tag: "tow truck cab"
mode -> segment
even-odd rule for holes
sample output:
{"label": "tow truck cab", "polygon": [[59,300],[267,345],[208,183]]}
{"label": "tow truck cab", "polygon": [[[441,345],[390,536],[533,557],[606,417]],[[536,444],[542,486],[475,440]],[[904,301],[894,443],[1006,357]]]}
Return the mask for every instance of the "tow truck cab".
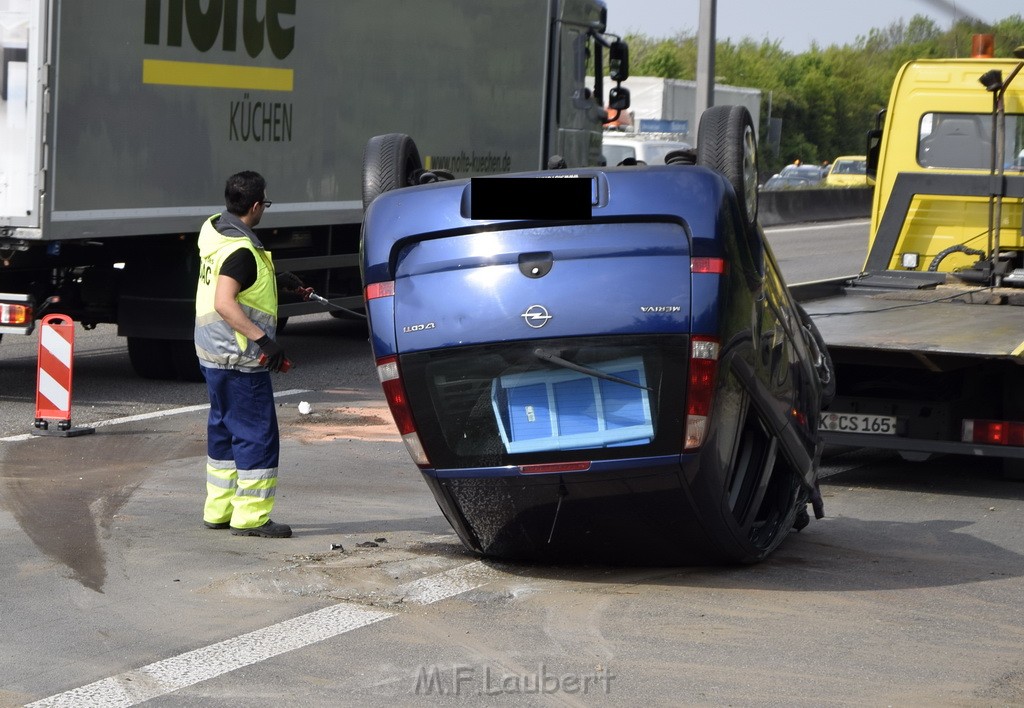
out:
{"label": "tow truck cab", "polygon": [[910,61],[897,74],[886,109],[878,116],[880,125],[868,137],[868,175],[875,179],[868,259],[863,270],[873,272],[888,270],[946,272],[971,270],[980,259],[989,261],[979,279],[993,273],[1003,280],[1024,282],[1024,241],[1021,204],[1024,193],[1024,77],[1017,77],[1022,61],[983,57]]}

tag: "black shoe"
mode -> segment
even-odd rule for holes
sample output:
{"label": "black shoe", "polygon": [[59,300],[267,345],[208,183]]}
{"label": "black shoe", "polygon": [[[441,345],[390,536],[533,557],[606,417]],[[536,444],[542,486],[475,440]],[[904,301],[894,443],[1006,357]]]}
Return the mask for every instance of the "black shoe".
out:
{"label": "black shoe", "polygon": [[286,538],[292,536],[292,531],[289,525],[276,523],[270,520],[258,527],[244,528],[231,527],[231,534],[239,536],[254,536],[278,538]]}
{"label": "black shoe", "polygon": [[212,529],[226,529],[230,526],[229,522],[210,522],[204,520],[204,524],[207,528]]}

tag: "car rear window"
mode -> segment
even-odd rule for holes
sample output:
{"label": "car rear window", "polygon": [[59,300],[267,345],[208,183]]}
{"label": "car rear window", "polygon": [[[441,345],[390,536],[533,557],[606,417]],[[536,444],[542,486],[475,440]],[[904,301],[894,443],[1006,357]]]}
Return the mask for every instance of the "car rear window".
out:
{"label": "car rear window", "polygon": [[680,453],[688,339],[682,335],[612,336],[520,341],[407,354],[401,357],[401,368],[421,440],[434,468],[484,467],[558,461],[621,458],[676,454]]}

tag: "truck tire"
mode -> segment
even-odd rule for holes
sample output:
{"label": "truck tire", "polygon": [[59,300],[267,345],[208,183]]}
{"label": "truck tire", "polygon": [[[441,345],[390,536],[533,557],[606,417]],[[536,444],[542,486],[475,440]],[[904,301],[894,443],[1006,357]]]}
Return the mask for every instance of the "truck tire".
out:
{"label": "truck tire", "polygon": [[733,187],[741,210],[750,226],[756,223],[758,211],[757,158],[757,149],[753,122],[749,111],[743,106],[722,105],[709,108],[700,116],[697,143],[697,165],[713,169],[723,174]]}
{"label": "truck tire", "polygon": [[136,374],[145,379],[160,380],[172,380],[176,378],[173,362],[169,353],[167,345],[170,341],[141,337],[127,337],[127,344],[130,362]]}
{"label": "truck tire", "polygon": [[195,352],[194,343],[189,340],[173,340],[136,337],[127,337],[129,359],[136,374],[145,379],[158,380],[179,380],[191,382],[200,382],[204,380]]}
{"label": "truck tire", "polygon": [[164,343],[168,348],[172,366],[176,378],[182,381],[197,383],[205,381],[196,354],[194,342],[190,340],[172,340]]}
{"label": "truck tire", "polygon": [[362,170],[362,197],[364,210],[382,193],[410,185],[410,180],[417,173],[422,171],[422,162],[415,143],[410,136],[398,132],[371,137],[364,148]]}

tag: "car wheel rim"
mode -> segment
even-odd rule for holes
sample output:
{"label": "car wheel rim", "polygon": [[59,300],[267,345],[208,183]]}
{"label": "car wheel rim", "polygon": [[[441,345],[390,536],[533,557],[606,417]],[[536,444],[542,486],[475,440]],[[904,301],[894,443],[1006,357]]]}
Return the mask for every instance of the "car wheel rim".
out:
{"label": "car wheel rim", "polygon": [[748,219],[752,221],[756,218],[758,193],[757,184],[756,157],[756,147],[753,129],[749,125],[744,129],[743,142],[743,171],[744,193]]}

